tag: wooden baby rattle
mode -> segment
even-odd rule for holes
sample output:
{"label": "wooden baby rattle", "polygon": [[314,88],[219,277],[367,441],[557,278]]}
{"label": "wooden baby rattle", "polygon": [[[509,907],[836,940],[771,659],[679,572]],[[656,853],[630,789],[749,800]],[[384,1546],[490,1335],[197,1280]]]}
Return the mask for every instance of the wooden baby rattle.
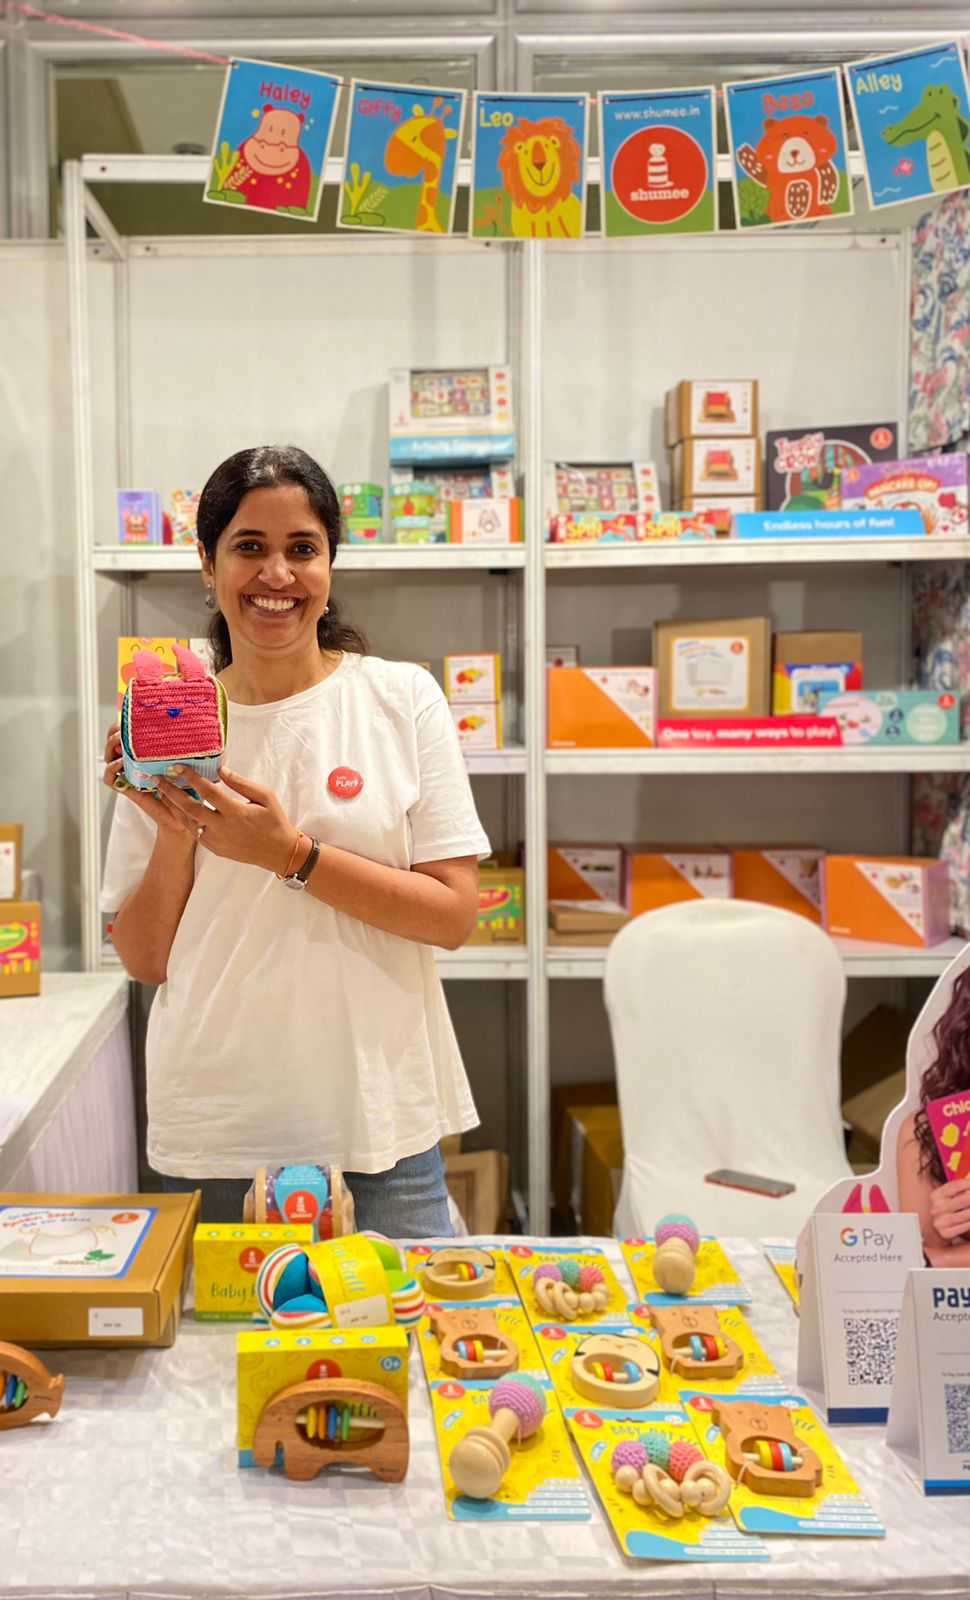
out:
{"label": "wooden baby rattle", "polygon": [[566,1259],[559,1264],[544,1264],[537,1267],[533,1274],[533,1287],[537,1304],[545,1314],[554,1316],[560,1321],[572,1321],[578,1317],[605,1310],[609,1302],[609,1290],[602,1272],[596,1265],[581,1265],[573,1260]]}
{"label": "wooden baby rattle", "polygon": [[424,1285],[428,1294],[443,1300],[460,1300],[482,1298],[494,1293],[496,1272],[495,1259],[488,1251],[474,1247],[450,1247],[434,1251],[429,1258],[423,1272]]}
{"label": "wooden baby rattle", "polygon": [[627,1335],[597,1334],[583,1340],[573,1355],[570,1373],[574,1388],[586,1398],[610,1409],[634,1410],[647,1406],[658,1395],[661,1367],[660,1360],[653,1346],[638,1338]]}
{"label": "wooden baby rattle", "polygon": [[734,1378],[744,1365],[743,1353],[738,1343],[723,1332],[717,1311],[713,1308],[694,1305],[687,1307],[648,1307],[651,1320],[660,1335],[662,1352],[669,1370],[675,1375],[696,1380]]}
{"label": "wooden baby rattle", "polygon": [[511,1464],[510,1443],[524,1441],[541,1427],[546,1408],[545,1394],[537,1381],[525,1374],[497,1383],[489,1398],[491,1425],[472,1429],[458,1442],[449,1459],[449,1470],[459,1493],[474,1499],[488,1499],[496,1494]]}
{"label": "wooden baby rattle", "polygon": [[661,1290],[668,1294],[687,1295],[693,1285],[696,1274],[696,1257],[700,1244],[700,1235],[693,1221],[684,1214],[670,1213],[659,1219],[654,1231],[655,1251],[652,1263],[653,1276]]}
{"label": "wooden baby rattle", "polygon": [[518,1347],[500,1328],[494,1312],[484,1309],[436,1310],[430,1314],[431,1330],[439,1340],[442,1371],[467,1382],[506,1376],[517,1368],[519,1359]]}
{"label": "wooden baby rattle", "polygon": [[253,1458],[257,1466],[271,1468],[281,1450],[286,1477],[300,1481],[312,1480],[326,1467],[336,1464],[364,1465],[383,1482],[400,1482],[406,1475],[409,1458],[409,1438],[406,1411],[394,1395],[378,1384],[322,1378],[288,1386],[272,1397],[260,1415],[253,1441]]}
{"label": "wooden baby rattle", "polygon": [[712,1405],[711,1417],[724,1434],[727,1467],[732,1477],[758,1494],[809,1497],[822,1482],[823,1469],[819,1457],[796,1437],[786,1407],[738,1402],[725,1402]]}
{"label": "wooden baby rattle", "polygon": [[612,1450],[611,1469],[617,1487],[630,1494],[638,1505],[660,1510],[675,1520],[692,1510],[709,1517],[718,1515],[728,1503],[732,1487],[730,1477],[720,1465],[705,1458],[697,1446],[686,1440],[673,1440],[660,1430],[652,1430],[640,1439],[622,1441]]}
{"label": "wooden baby rattle", "polygon": [[34,1418],[44,1414],[54,1419],[60,1409],[64,1386],[63,1375],[53,1376],[37,1357],[16,1345],[0,1342],[0,1430],[11,1429],[29,1424]]}

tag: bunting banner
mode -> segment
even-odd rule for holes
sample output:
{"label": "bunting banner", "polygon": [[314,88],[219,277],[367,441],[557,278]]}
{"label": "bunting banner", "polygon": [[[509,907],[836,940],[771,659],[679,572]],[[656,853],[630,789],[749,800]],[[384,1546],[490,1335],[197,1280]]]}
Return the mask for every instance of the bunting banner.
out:
{"label": "bunting banner", "polygon": [[839,70],[832,68],[793,75],[728,83],[724,87],[737,221],[738,228],[782,226],[823,218],[851,215],[854,209],[847,157],[848,145]]}
{"label": "bunting banner", "polygon": [[870,206],[879,208],[925,198],[932,200],[954,190],[970,186],[970,100],[965,63],[957,42],[949,43],[846,65],[845,71],[864,161]]}
{"label": "bunting banner", "polygon": [[460,149],[466,91],[353,81],[350,87],[350,111],[346,151],[337,220],[338,227],[402,233],[439,234],[451,232],[455,202],[458,153]]}
{"label": "bunting banner", "polygon": [[600,128],[602,233],[609,238],[672,233],[709,233],[717,230],[716,130],[716,91],[714,87],[665,91],[602,93],[599,98]]}
{"label": "bunting banner", "polygon": [[309,222],[317,220],[340,80],[324,73],[243,59],[232,59],[227,70],[211,156],[209,176],[203,198],[207,203],[234,206]]}
{"label": "bunting banner", "polygon": [[474,99],[470,232],[474,238],[580,238],[585,228],[585,194],[589,104],[586,94],[545,96],[476,92]]}

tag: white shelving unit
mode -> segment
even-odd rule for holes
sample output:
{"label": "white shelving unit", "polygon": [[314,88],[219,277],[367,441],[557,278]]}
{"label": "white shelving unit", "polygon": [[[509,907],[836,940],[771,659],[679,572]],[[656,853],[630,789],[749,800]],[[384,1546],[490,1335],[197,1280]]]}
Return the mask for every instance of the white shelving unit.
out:
{"label": "white shelving unit", "polygon": [[[560,417],[574,401],[567,382],[556,396],[559,416],[550,418],[546,356],[547,319],[556,313],[569,328],[591,302],[582,298],[605,250],[619,263],[641,258],[626,245],[593,241],[548,248],[530,241],[489,246],[464,241],[381,241],[326,237],[153,240],[120,238],[91,191],[92,183],[203,183],[208,162],[194,158],[92,156],[64,168],[64,209],[68,256],[74,413],[81,771],[89,772],[102,744],[98,691],[98,653],[105,588],[118,586],[124,632],[134,632],[136,597],[146,579],[171,578],[182,583],[198,569],[194,550],[130,549],[105,544],[97,509],[95,458],[106,447],[94,406],[97,350],[91,319],[111,345],[118,401],[112,481],[131,482],[135,426],[129,371],[132,331],[132,266],[150,260],[197,264],[231,258],[272,259],[281,273],[363,251],[385,250],[426,265],[441,252],[467,252],[470,264],[488,252],[504,261],[507,280],[506,351],[518,374],[518,430],[526,509],[524,545],[491,550],[438,547],[341,547],[336,573],[411,578],[415,584],[503,578],[496,628],[519,696],[518,743],[467,758],[475,777],[506,779],[507,814],[525,839],[529,940],[523,948],[439,952],[439,970],[447,981],[512,983],[525,1002],[526,1222],[533,1233],[546,1229],[549,1187],[550,984],[559,1004],[563,980],[602,980],[605,950],[546,948],[543,925],[549,799],[557,784],[581,809],[595,779],[618,785],[647,778],[784,777],[904,780],[909,773],[970,771],[970,750],[790,752],[544,751],[545,644],[551,596],[574,588],[578,607],[616,570],[626,598],[641,585],[695,584],[714,574],[725,588],[724,615],[738,615],[739,584],[761,584],[765,608],[792,581],[851,584],[890,567],[900,574],[898,624],[908,621],[908,569],[917,561],[963,558],[967,547],[957,541],[895,540],[661,544],[632,548],[547,546],[542,527],[542,464],[546,457],[625,455],[627,444],[575,446],[587,426],[613,427],[577,403],[574,440],[564,436]],[[883,248],[887,241],[796,230],[792,235],[650,242],[656,261],[680,252],[693,271],[709,273],[721,262],[779,263],[799,251],[799,260]],[[94,970],[105,962],[97,903],[105,793],[94,782],[81,784],[84,965]],[[868,978],[933,977],[960,946],[953,942],[928,953],[875,946],[840,946],[848,975]],[[108,314],[91,293],[91,262],[113,262],[114,296]],[[568,258],[580,312],[547,292],[549,275]],[[908,275],[901,266],[895,315],[901,347],[908,299]],[[902,359],[898,388],[885,410],[905,415],[905,363]],[[621,332],[602,357],[620,369],[628,354]],[[445,340],[428,353],[429,364],[456,360]],[[897,780],[890,807],[902,828],[904,789]],[[179,630],[202,631],[198,621]]]}

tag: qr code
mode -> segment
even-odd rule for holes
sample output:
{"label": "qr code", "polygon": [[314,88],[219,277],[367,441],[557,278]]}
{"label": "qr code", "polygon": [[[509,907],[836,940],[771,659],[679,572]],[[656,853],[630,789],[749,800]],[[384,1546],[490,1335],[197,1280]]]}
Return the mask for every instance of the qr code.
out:
{"label": "qr code", "polygon": [[952,1453],[963,1453],[970,1452],[970,1384],[962,1382],[945,1384],[944,1389],[948,1451]]}
{"label": "qr code", "polygon": [[843,1318],[847,1369],[847,1381],[850,1386],[887,1385],[893,1380],[898,1327],[898,1317],[865,1318],[847,1316]]}

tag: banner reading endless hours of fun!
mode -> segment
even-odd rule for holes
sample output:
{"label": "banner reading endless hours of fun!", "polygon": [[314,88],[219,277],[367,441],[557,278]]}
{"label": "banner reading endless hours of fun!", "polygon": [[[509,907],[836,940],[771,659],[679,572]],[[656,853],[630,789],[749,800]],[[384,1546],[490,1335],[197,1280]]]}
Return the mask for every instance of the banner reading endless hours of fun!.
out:
{"label": "banner reading endless hours of fun!", "polygon": [[470,233],[476,238],[580,238],[584,229],[586,156],[587,152],[588,100],[587,95],[512,95],[480,92],[475,95]]}
{"label": "banner reading endless hours of fun!", "polygon": [[322,193],[323,173],[329,147],[339,80],[324,73],[235,58],[227,69],[204,200],[313,222],[317,218]]}
{"label": "banner reading endless hours of fun!", "polygon": [[964,61],[958,44],[950,43],[848,65],[845,70],[864,159],[870,204],[877,208],[926,197],[933,198],[970,184],[970,102]]}
{"label": "banner reading endless hours of fun!", "polygon": [[351,110],[338,219],[339,227],[428,234],[448,233],[451,229],[455,197],[458,152],[460,148],[465,92],[353,81],[351,88]]}
{"label": "banner reading endless hours of fun!", "polygon": [[738,227],[778,226],[849,214],[854,210],[847,160],[847,141],[839,72],[834,68],[775,78],[725,84],[725,94]]}
{"label": "banner reading endless hours of fun!", "polygon": [[717,231],[715,88],[673,91],[605,93],[600,95],[603,215],[603,233],[610,237],[667,233],[696,233]]}

